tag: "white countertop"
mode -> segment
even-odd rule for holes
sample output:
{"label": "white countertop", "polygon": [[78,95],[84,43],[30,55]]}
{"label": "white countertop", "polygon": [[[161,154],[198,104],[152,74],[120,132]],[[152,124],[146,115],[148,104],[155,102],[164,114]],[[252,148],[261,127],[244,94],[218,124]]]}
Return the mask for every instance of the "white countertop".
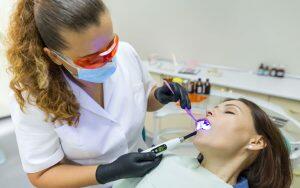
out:
{"label": "white countertop", "polygon": [[219,76],[215,74],[210,74],[209,71],[213,69],[216,70],[216,68],[208,67],[207,65],[199,66],[200,72],[196,75],[179,74],[176,70],[171,70],[167,71],[159,68],[154,65],[149,65],[149,61],[144,61],[148,66],[149,71],[153,73],[162,74],[178,77],[181,77],[185,79],[196,80],[200,78],[204,79],[209,77],[211,84],[231,88],[238,89],[261,94],[295,100],[300,101],[300,79],[294,78],[276,78],[264,76],[259,76],[254,73],[243,71],[227,70],[229,69],[217,68],[217,69],[220,74]]}

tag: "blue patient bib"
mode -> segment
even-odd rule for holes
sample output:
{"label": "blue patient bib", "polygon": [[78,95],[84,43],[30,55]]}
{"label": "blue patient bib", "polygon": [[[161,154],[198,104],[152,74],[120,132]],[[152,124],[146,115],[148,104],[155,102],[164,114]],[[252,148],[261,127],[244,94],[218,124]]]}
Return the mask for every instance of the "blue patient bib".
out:
{"label": "blue patient bib", "polygon": [[238,180],[237,184],[235,186],[234,184],[234,188],[249,188],[248,180],[244,177],[240,177]]}

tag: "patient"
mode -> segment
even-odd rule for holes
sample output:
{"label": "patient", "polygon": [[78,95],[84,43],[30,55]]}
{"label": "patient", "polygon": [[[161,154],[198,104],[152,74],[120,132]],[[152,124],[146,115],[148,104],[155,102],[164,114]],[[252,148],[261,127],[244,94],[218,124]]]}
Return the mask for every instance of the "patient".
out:
{"label": "patient", "polygon": [[278,129],[271,121],[265,112],[252,102],[244,99],[228,100],[207,112],[207,118],[210,122],[212,126],[210,130],[198,132],[193,141],[195,146],[204,158],[202,161],[195,158],[170,155],[165,155],[161,163],[158,167],[142,178],[138,178],[122,180],[115,183],[114,188],[136,187],[141,188],[159,188],[170,187],[174,188],[181,187],[226,188],[232,187],[269,188],[286,188],[290,187],[292,179],[291,167],[288,150],[283,137]]}

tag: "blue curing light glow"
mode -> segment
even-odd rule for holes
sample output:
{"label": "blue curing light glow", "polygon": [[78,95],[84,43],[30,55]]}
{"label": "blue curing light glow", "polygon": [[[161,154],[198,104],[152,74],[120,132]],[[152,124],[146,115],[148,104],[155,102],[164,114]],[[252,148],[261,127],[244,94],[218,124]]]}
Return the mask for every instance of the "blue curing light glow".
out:
{"label": "blue curing light glow", "polygon": [[202,130],[207,130],[211,129],[211,125],[209,121],[206,119],[201,119],[197,121],[196,124],[196,129],[197,131]]}

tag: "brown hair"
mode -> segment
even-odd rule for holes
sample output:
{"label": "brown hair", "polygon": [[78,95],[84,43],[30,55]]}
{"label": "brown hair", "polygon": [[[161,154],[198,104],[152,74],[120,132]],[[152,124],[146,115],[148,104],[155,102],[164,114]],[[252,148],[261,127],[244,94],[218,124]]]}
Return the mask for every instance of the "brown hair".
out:
{"label": "brown hair", "polygon": [[266,147],[260,151],[257,157],[251,165],[245,170],[240,174],[248,179],[249,185],[252,188],[289,188],[291,184],[292,180],[292,171],[288,148],[284,139],[278,127],[273,123],[265,112],[258,106],[252,102],[248,100],[244,99],[236,99],[245,104],[250,108],[255,128],[258,134],[263,136],[266,143]]}
{"label": "brown hair", "polygon": [[65,122],[73,126],[80,116],[79,111],[79,105],[74,95],[64,79],[60,66],[53,63],[49,57],[44,53],[43,48],[46,47],[59,51],[68,48],[68,44],[64,40],[60,34],[63,29],[79,32],[87,27],[91,24],[100,24],[99,15],[106,11],[106,7],[101,0],[42,0],[19,0],[16,8],[11,18],[8,36],[8,47],[7,57],[9,61],[9,69],[12,74],[12,79],[9,85],[13,91],[22,111],[24,111],[25,101],[31,104],[34,102],[36,106],[46,113],[46,120]]}

